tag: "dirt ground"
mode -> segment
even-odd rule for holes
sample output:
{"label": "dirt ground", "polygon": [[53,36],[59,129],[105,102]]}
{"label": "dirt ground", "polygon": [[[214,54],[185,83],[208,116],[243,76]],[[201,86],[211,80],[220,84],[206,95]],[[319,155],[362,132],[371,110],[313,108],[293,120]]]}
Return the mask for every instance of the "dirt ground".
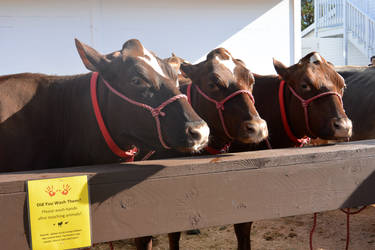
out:
{"label": "dirt ground", "polygon": [[[266,220],[254,222],[251,233],[252,247],[253,250],[305,250],[309,249],[309,233],[313,224],[313,214],[307,215],[294,216],[270,220]],[[346,239],[346,215],[339,210],[318,213],[317,224],[313,239],[313,247],[317,250],[338,250],[345,249]],[[180,244],[182,250],[209,249],[227,250],[232,249],[236,249],[236,242],[232,225],[226,225],[201,229],[201,235],[190,235],[182,234]],[[351,215],[350,220],[350,242],[349,249],[354,250],[375,250],[375,207],[369,206],[359,214]],[[168,249],[168,239],[166,235],[159,235],[154,238],[153,245],[153,249],[158,250]],[[135,249],[133,240],[125,240],[113,242],[114,250],[120,250]],[[108,245],[104,243],[91,248],[94,250],[103,250],[110,249]]]}

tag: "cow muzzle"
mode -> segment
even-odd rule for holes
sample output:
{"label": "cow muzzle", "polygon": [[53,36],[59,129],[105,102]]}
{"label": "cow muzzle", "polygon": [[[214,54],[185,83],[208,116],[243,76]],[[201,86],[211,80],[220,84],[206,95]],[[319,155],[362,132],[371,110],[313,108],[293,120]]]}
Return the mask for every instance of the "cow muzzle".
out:
{"label": "cow muzzle", "polygon": [[334,137],[338,138],[336,139],[346,138],[350,138],[352,134],[352,123],[350,119],[346,118],[333,118],[331,122],[331,127],[334,132]]}
{"label": "cow muzzle", "polygon": [[208,143],[209,138],[210,130],[207,124],[207,123],[202,120],[201,121],[193,122],[189,122],[186,124],[186,128],[185,130],[188,142],[189,147],[188,151],[195,152],[197,152],[203,149]]}
{"label": "cow muzzle", "polygon": [[268,130],[266,122],[262,119],[261,118],[257,118],[249,121],[245,121],[241,124],[237,139],[239,141],[243,143],[258,143],[267,138],[268,136]]}

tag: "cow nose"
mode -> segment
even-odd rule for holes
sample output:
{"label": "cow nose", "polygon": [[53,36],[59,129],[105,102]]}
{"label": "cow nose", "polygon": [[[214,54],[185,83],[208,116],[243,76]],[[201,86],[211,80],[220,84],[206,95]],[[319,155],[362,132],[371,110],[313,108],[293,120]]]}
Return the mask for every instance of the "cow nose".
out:
{"label": "cow nose", "polygon": [[208,125],[202,119],[201,121],[193,122],[188,122],[186,125],[186,132],[188,139],[188,140],[192,146],[193,151],[198,151],[204,148],[208,143],[209,135],[210,131]]}
{"label": "cow nose", "polygon": [[199,140],[201,138],[201,134],[199,130],[200,129],[198,129],[195,127],[189,126],[187,129],[187,133],[189,138],[193,140]]}
{"label": "cow nose", "polygon": [[256,118],[251,120],[243,122],[241,128],[242,128],[238,138],[237,139],[245,143],[257,143],[263,140],[268,137],[268,130],[266,122],[262,119],[260,118]]}
{"label": "cow nose", "polygon": [[351,137],[352,133],[352,123],[350,119],[346,118],[333,118],[331,122],[332,123],[332,127],[334,132],[334,136],[338,138],[347,138]]}

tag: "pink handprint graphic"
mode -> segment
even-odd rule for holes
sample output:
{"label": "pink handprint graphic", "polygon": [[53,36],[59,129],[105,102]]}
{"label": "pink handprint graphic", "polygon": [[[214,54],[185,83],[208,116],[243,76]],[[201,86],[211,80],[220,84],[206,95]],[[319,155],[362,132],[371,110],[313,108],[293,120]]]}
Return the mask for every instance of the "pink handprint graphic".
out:
{"label": "pink handprint graphic", "polygon": [[51,198],[53,196],[57,193],[53,190],[53,186],[48,186],[45,191]]}
{"label": "pink handprint graphic", "polygon": [[63,190],[61,192],[62,195],[67,195],[71,189],[71,186],[70,188],[69,184],[64,185],[66,184],[63,185]]}

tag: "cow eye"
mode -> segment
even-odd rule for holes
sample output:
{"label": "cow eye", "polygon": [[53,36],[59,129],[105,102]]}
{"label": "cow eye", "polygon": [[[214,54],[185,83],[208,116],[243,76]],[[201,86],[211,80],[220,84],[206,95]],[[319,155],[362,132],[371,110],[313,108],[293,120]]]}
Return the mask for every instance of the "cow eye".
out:
{"label": "cow eye", "polygon": [[146,87],[147,85],[144,81],[144,80],[139,77],[134,77],[133,79],[132,77],[131,83],[133,86],[140,87]]}
{"label": "cow eye", "polygon": [[218,89],[220,87],[218,87],[220,83],[220,81],[221,81],[219,77],[215,75],[214,74],[211,78],[210,76],[210,80],[208,84],[208,88],[213,91]]}
{"label": "cow eye", "polygon": [[139,86],[141,83],[140,78],[136,77],[135,77],[131,80],[131,84],[137,86]]}
{"label": "cow eye", "polygon": [[309,84],[303,83],[302,82],[301,87],[303,90],[310,90],[310,87],[307,85]]}
{"label": "cow eye", "polygon": [[209,90],[214,91],[218,89],[218,88],[217,84],[213,82],[209,82],[208,85]]}

